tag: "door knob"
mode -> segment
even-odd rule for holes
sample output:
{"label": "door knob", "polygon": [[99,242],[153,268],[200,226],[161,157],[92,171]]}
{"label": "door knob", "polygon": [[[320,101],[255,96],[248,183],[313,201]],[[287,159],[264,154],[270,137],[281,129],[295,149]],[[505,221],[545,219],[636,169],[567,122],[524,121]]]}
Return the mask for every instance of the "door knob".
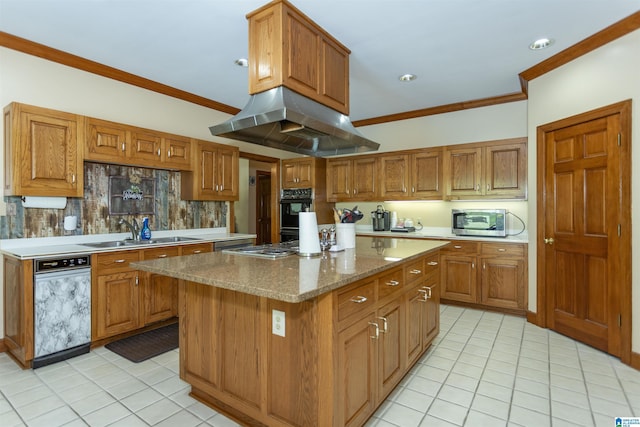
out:
{"label": "door knob", "polygon": [[554,243],[554,239],[552,238],[544,238],[544,243],[547,244],[552,245]]}

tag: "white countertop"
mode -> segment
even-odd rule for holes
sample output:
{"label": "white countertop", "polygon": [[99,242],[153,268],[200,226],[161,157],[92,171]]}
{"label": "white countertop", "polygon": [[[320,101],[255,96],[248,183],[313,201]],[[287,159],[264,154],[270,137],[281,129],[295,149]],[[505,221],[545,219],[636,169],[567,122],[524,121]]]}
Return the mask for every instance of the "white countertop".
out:
{"label": "white countertop", "polygon": [[371,225],[356,225],[356,234],[359,236],[371,236],[382,237],[405,238],[430,239],[463,240],[485,241],[490,242],[501,243],[505,242],[512,243],[528,243],[528,235],[526,233],[516,234],[520,230],[516,231],[509,230],[507,233],[514,234],[506,237],[461,236],[458,236],[451,233],[451,229],[446,227],[424,227],[420,230],[410,232],[373,231]]}
{"label": "white countertop", "polygon": [[83,245],[89,243],[124,240],[131,237],[131,232],[119,233],[53,237],[10,239],[0,240],[0,252],[23,259],[61,255],[80,254],[139,249],[156,246],[169,245],[191,244],[201,242],[210,242],[234,240],[252,238],[256,238],[255,234],[228,233],[226,228],[207,228],[205,229],[173,230],[167,231],[152,231],[152,238],[176,237],[176,236],[193,238],[197,240],[151,245],[135,245],[123,247],[103,248],[97,248]]}

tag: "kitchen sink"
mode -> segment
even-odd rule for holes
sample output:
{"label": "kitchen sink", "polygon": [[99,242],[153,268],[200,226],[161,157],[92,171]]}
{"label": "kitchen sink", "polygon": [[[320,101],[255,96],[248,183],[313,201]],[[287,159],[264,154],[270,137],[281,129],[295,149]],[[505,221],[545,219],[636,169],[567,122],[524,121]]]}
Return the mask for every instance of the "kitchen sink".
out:
{"label": "kitchen sink", "polygon": [[149,240],[145,240],[135,241],[131,239],[120,240],[116,241],[110,241],[89,243],[85,243],[82,245],[98,248],[130,247],[133,246],[142,246],[155,244],[184,242],[201,240],[197,238],[178,236],[171,237],[153,238]]}

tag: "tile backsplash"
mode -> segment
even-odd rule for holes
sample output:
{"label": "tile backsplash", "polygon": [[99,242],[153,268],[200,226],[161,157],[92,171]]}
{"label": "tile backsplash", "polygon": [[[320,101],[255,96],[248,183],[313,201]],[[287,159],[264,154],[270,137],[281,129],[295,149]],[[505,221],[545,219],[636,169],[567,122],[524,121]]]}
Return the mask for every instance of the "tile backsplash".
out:
{"label": "tile backsplash", "polygon": [[[135,216],[140,222],[143,216],[148,216],[151,230],[177,230],[197,228],[226,227],[226,202],[186,201],[180,199],[180,172],[171,171],[84,162],[84,198],[68,198],[65,209],[49,209],[23,208],[20,197],[4,197],[7,207],[7,216],[0,217],[0,239],[47,237],[86,234],[103,234],[129,231],[126,226],[117,224],[123,216],[109,214],[109,187],[110,177],[118,177],[135,182],[152,179],[155,183],[154,213],[123,215],[127,220]],[[65,216],[78,216],[76,231],[65,231],[63,225]]]}

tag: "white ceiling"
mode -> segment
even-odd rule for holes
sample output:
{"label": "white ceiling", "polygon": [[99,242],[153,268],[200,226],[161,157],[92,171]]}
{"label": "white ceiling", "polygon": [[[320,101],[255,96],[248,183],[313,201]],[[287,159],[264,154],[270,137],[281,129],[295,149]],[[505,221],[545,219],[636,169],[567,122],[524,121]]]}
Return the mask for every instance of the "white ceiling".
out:
{"label": "white ceiling", "polygon": [[[520,92],[519,73],[639,10],[640,0],[292,0],[292,3],[350,49],[351,119],[358,120],[459,102]],[[269,0],[0,0],[0,30],[241,109],[247,101],[247,70],[234,65],[234,59],[247,56],[247,29],[246,14],[265,4]],[[555,45],[543,51],[530,51],[527,46],[539,37],[555,38]],[[415,73],[419,78],[411,83],[402,83],[397,78],[403,73]]]}

